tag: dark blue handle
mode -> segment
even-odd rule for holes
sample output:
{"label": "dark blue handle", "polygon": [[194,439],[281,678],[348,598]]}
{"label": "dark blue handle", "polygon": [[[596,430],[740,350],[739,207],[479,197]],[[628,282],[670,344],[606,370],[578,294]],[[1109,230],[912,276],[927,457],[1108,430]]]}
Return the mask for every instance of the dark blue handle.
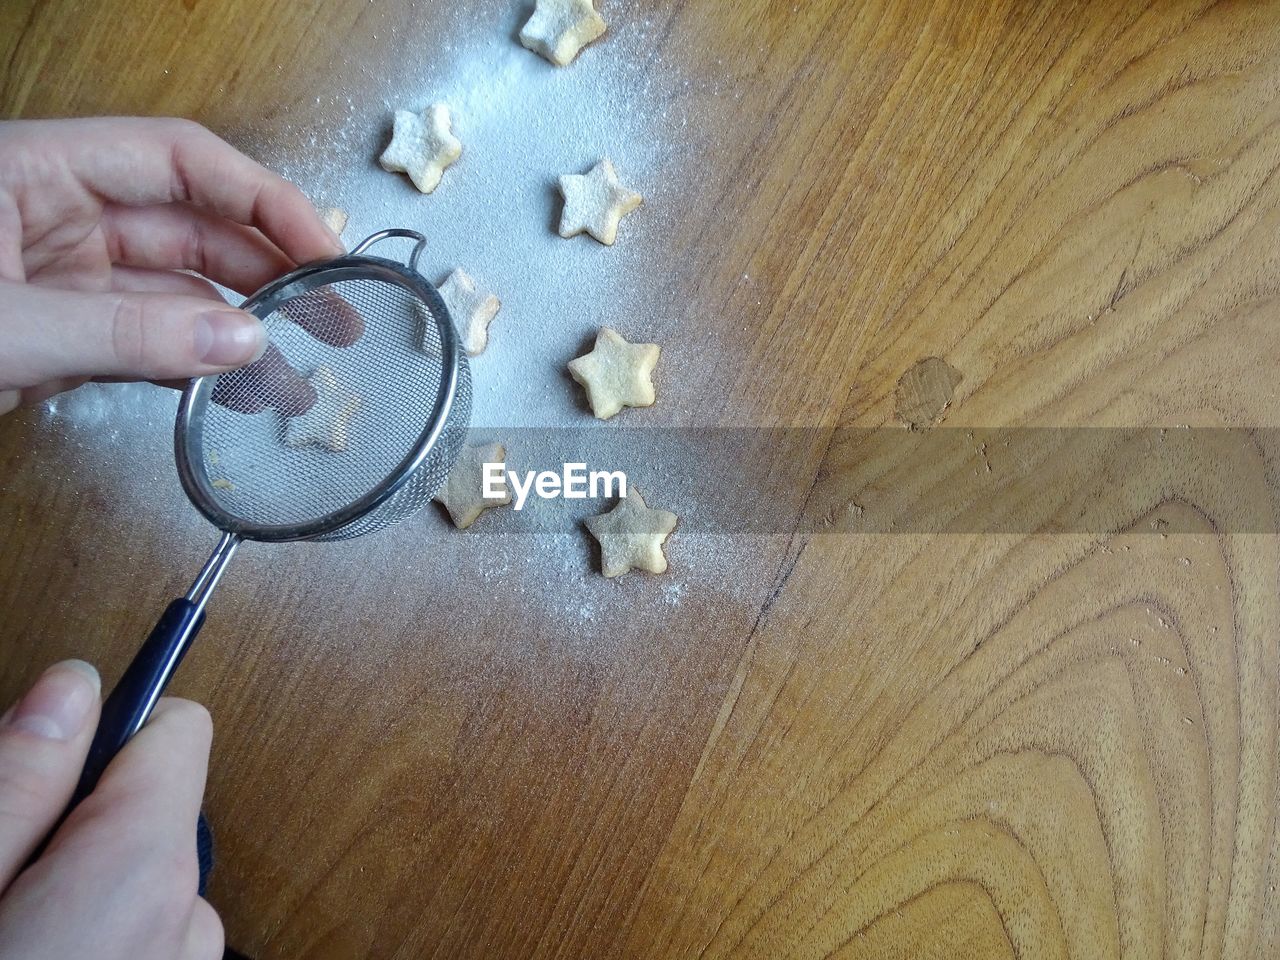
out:
{"label": "dark blue handle", "polygon": [[104,703],[96,733],[78,784],[68,809],[73,808],[93,790],[109,763],[146,721],[173,673],[204,621],[204,613],[187,599],[177,599],[169,605],[121,678]]}

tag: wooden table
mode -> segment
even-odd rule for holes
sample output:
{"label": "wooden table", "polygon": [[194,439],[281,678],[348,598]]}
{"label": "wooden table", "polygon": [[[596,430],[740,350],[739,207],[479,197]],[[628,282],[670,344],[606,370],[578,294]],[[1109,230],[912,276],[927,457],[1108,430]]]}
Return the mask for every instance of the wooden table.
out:
{"label": "wooden table", "polygon": [[[673,577],[596,583],[586,541],[556,569],[510,572],[535,595],[540,579],[581,579],[598,615],[456,588],[435,596],[441,568],[470,583],[495,540],[449,538],[435,513],[403,530],[343,546],[245,549],[176,688],[210,706],[217,728],[207,805],[221,856],[211,893],[233,943],[258,957],[1030,958],[1275,957],[1280,947],[1276,538],[1265,524],[1276,482],[1273,442],[1280,313],[1280,5],[1242,2],[654,2],[601,1],[611,33],[569,70],[588,70],[642,32],[660,97],[699,118],[697,170],[683,169],[660,234],[630,225],[670,261],[660,297],[669,367],[654,414],[681,424],[815,426],[820,440],[780,465],[759,507],[785,519],[773,533],[671,543]],[[1,101],[6,116],[133,113],[190,115],[252,151],[301,152],[311,98],[351,99],[372,117],[366,163],[381,133],[394,65],[484,18],[513,33],[523,6],[255,0],[174,4],[14,0],[0,13]],[[86,655],[112,680],[168,597],[183,590],[211,535],[173,489],[164,412],[123,426],[114,450],[110,402],[98,420],[25,410],[0,425],[0,692],[9,701],[51,660]],[[1236,460],[1195,447],[1160,469],[1129,444],[1096,439],[1158,428],[1232,428],[1248,449]],[[1069,479],[1028,490],[1001,484],[1028,464],[1003,452],[1022,443]],[[943,458],[911,444],[947,435],[964,449]],[[436,552],[414,560],[405,538],[434,531]],[[696,377],[674,359],[714,343]],[[1070,428],[1044,449],[1030,427]]]}

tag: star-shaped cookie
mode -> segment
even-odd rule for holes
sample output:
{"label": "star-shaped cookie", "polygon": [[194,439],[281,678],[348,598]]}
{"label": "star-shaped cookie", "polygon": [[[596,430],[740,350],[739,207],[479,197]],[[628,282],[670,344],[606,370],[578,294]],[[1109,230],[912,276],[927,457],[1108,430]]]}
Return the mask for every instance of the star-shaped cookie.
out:
{"label": "star-shaped cookie", "polygon": [[590,532],[600,542],[603,575],[608,578],[620,576],[635,568],[657,574],[667,571],[667,561],[661,546],[674,529],[679,518],[669,511],[652,509],[647,506],[638,489],[631,488],[615,508],[607,513],[587,518],[585,522]]}
{"label": "star-shaped cookie", "polygon": [[599,419],[610,419],[624,407],[642,407],[652,405],[656,398],[651,376],[661,353],[658,344],[631,344],[611,328],[603,327],[599,331],[592,351],[569,362],[568,369],[573,379],[585,388],[593,414]]}
{"label": "star-shaped cookie", "polygon": [[586,232],[604,245],[613,245],[621,218],[638,207],[643,199],[641,195],[623,187],[610,160],[605,157],[585,175],[562,175],[559,180],[564,203],[559,230],[560,236],[567,238]]}
{"label": "star-shaped cookie", "polygon": [[478,288],[473,278],[460,269],[455,269],[438,289],[455,324],[461,335],[464,348],[469,355],[474,356],[482,352],[487,345],[489,325],[502,305],[497,296],[487,291]]}
{"label": "star-shaped cookie", "polygon": [[320,364],[307,380],[316,393],[315,403],[303,414],[286,419],[285,441],[289,446],[300,447],[314,445],[336,452],[344,451],[348,444],[348,426],[362,406],[361,398],[346,390],[329,367]]}
{"label": "star-shaped cookie", "polygon": [[605,21],[595,9],[593,0],[537,0],[533,15],[520,31],[520,41],[525,47],[538,53],[558,66],[567,66],[583,47],[602,36],[606,29]]}
{"label": "star-shaped cookie", "polygon": [[439,183],[444,169],[457,160],[462,152],[461,142],[451,133],[451,119],[448,105],[435,102],[420,115],[404,110],[395,111],[392,140],[379,159],[381,166],[388,171],[407,173],[418,190],[427,194],[431,193]]}
{"label": "star-shaped cookie", "polygon": [[484,498],[484,463],[505,463],[505,448],[496,442],[482,445],[464,447],[448,476],[444,485],[434,498],[446,508],[457,529],[467,529],[486,509],[510,503],[512,498],[504,475],[498,486],[503,494],[497,498]]}

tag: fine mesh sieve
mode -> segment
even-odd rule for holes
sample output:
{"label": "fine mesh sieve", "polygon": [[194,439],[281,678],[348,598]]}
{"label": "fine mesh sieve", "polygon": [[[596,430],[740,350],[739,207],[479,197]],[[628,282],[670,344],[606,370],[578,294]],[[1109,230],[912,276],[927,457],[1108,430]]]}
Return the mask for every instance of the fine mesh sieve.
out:
{"label": "fine mesh sieve", "polygon": [[[469,367],[447,310],[435,288],[417,273],[416,262],[426,239],[410,230],[386,230],[367,238],[347,256],[303,267],[264,287],[242,305],[265,325],[270,345],[261,360],[241,370],[192,381],[183,395],[175,428],[175,457],[181,482],[193,503],[224,535],[187,595],[171,604],[103,706],[101,720],[72,805],[89,793],[112,757],[144,723],[203,622],[206,602],[240,541],[338,540],[369,533],[403,520],[431,499],[443,484],[461,448],[470,417],[471,389]],[[324,428],[328,419],[318,416],[335,396],[332,435],[298,445],[293,432],[310,412]],[[416,241],[407,265],[363,253],[374,244],[394,236]]]}
{"label": "fine mesh sieve", "polygon": [[[467,362],[440,296],[413,269],[420,246],[415,248],[409,266],[358,254],[385,236],[408,233],[388,231],[363,242],[352,256],[301,269],[259,292],[245,304],[266,325],[271,349],[256,365],[193,383],[184,396],[176,429],[175,447],[180,477],[193,502],[217,527],[256,540],[337,539],[364,534],[402,520],[428,501],[443,483],[461,445],[469,417],[471,388]],[[297,412],[299,380],[322,368],[329,371],[338,391],[360,401],[346,432],[345,450],[335,451],[314,443],[292,447],[287,441],[288,414]]]}

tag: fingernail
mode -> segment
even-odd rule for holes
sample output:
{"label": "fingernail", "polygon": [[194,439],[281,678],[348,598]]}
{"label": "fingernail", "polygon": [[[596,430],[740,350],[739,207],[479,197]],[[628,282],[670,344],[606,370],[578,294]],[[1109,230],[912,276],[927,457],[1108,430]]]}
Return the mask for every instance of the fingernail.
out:
{"label": "fingernail", "polygon": [[22,730],[46,739],[60,741],[71,740],[81,732],[100,694],[100,678],[94,666],[79,660],[67,660],[54,665],[44,672],[35,685],[9,714],[7,724],[10,728]]}
{"label": "fingernail", "polygon": [[202,362],[214,366],[240,366],[257,360],[266,349],[266,334],[261,322],[254,317],[241,311],[217,310],[203,313],[197,319],[195,330],[195,344],[196,354]]}

